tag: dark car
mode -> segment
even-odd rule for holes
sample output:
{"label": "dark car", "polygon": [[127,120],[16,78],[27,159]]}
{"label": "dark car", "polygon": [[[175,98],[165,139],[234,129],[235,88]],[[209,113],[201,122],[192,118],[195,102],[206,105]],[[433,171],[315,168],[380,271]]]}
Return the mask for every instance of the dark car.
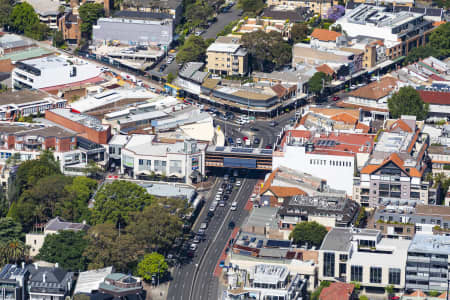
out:
{"label": "dark car", "polygon": [[208,211],[207,216],[208,218],[212,218],[214,216],[214,212],[210,211]]}
{"label": "dark car", "polygon": [[275,121],[272,121],[268,124],[272,127],[274,127],[278,125],[279,124]]}
{"label": "dark car", "polygon": [[265,149],[272,149],[272,145],[271,144],[267,144],[265,147]]}
{"label": "dark car", "polygon": [[[227,189],[232,189],[233,187],[234,186],[230,183],[227,184]],[[231,179],[230,178],[230,180],[231,180]]]}
{"label": "dark car", "polygon": [[227,184],[226,183],[222,183],[221,187],[222,189],[226,189],[227,188]]}
{"label": "dark car", "polygon": [[259,145],[258,144],[260,143],[260,139],[258,138],[254,138],[253,144]]}
{"label": "dark car", "polygon": [[235,183],[236,182],[236,178],[235,177],[231,177],[230,179],[230,183]]}
{"label": "dark car", "polygon": [[228,195],[232,193],[232,190],[231,189],[227,189],[225,192],[225,194],[229,194]]}
{"label": "dark car", "polygon": [[229,230],[230,229],[234,229],[235,227],[235,223],[232,221],[230,221],[228,225]]}
{"label": "dark car", "polygon": [[224,201],[228,201],[229,199],[229,195],[224,195],[223,198]]}
{"label": "dark car", "polygon": [[233,144],[234,142],[233,138],[232,137],[228,137],[227,141],[228,141],[229,144]]}
{"label": "dark car", "polygon": [[250,128],[251,131],[255,131],[256,132],[260,130],[256,127],[250,127]]}
{"label": "dark car", "polygon": [[167,65],[166,64],[162,64],[159,69],[159,72],[162,72],[166,69]]}
{"label": "dark car", "polygon": [[340,100],[340,97],[339,96],[335,96],[331,99],[334,101],[336,101]]}

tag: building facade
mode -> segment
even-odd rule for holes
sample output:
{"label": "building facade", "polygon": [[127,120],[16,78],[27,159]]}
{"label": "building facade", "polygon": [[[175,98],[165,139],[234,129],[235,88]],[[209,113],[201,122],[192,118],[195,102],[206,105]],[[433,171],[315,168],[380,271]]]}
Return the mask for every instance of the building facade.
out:
{"label": "building facade", "polygon": [[221,75],[245,75],[248,71],[248,57],[247,50],[239,44],[239,39],[230,37],[221,37],[208,47],[207,52],[207,68],[209,72]]}

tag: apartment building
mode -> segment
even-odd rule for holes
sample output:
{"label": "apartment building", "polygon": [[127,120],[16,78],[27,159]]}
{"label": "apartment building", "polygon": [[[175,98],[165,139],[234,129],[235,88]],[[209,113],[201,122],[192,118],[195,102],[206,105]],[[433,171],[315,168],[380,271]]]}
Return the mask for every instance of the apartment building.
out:
{"label": "apartment building", "polygon": [[402,116],[402,118],[394,122],[384,131],[378,135],[378,140],[370,157],[366,165],[360,170],[360,176],[354,178],[353,199],[359,202],[362,206],[375,207],[379,205],[384,198],[395,199],[400,201],[409,200],[415,200],[422,204],[434,204],[439,203],[439,194],[430,190],[431,186],[429,182],[424,180],[425,173],[427,172],[427,157],[426,153],[429,145],[429,140],[428,135],[422,133],[416,124],[416,120],[414,116]]}
{"label": "apartment building", "polygon": [[401,47],[397,48],[397,53],[391,54],[393,58],[406,55],[412,49],[426,44],[427,39],[426,36],[430,34],[434,28],[432,22],[425,19],[425,14],[406,11],[394,12],[388,12],[386,7],[362,4],[347,13],[336,21],[336,25],[340,25],[342,29],[349,37],[364,36],[378,38],[384,41],[397,42],[401,42]]}
{"label": "apartment building", "polygon": [[345,190],[349,196],[353,193],[353,179],[355,172],[363,166],[368,159],[373,147],[373,141],[375,136],[370,134],[344,133],[337,132],[329,133],[322,133],[304,130],[287,130],[273,154],[272,171],[281,166],[286,166],[297,171],[307,173],[320,178],[323,178],[331,188]]}
{"label": "apartment building", "polygon": [[58,89],[79,85],[87,83],[91,83],[103,81],[101,74],[100,68],[95,65],[77,58],[66,58],[62,56],[48,56],[45,57],[21,61],[16,63],[15,67],[12,73],[12,82],[14,89],[18,90],[23,89],[40,89],[46,91],[58,91]]}
{"label": "apartment building", "polygon": [[408,248],[412,241],[404,240],[383,238],[379,230],[343,228],[333,228],[326,236],[323,241],[319,253],[319,279],[322,280],[349,282],[357,282],[361,284],[361,288],[367,293],[372,293],[383,294],[386,286],[391,285],[397,290],[403,290],[405,286],[405,269],[406,265]]}
{"label": "apartment building", "polygon": [[60,98],[43,91],[37,90],[20,90],[22,91],[7,92],[3,92],[0,99],[0,120],[5,121],[12,121],[22,116],[26,117],[27,116],[43,114],[49,109],[64,108],[67,103],[67,99]]}
{"label": "apartment building", "polygon": [[438,291],[448,291],[449,270],[448,263],[450,255],[450,236],[441,236],[422,234],[418,234],[414,236],[408,249],[406,265],[406,280],[405,290]]}
{"label": "apartment building", "polygon": [[63,14],[58,20],[58,30],[62,33],[64,40],[71,44],[76,44],[80,41],[81,37],[81,19],[78,14],[76,14],[72,11]]}
{"label": "apartment building", "polygon": [[384,236],[392,238],[412,239],[416,233],[423,234],[435,234],[446,235],[450,234],[450,207],[438,205],[423,205],[419,204],[415,206],[413,201],[398,203],[382,203],[388,205],[379,207],[374,213],[368,225],[369,228],[377,229],[381,231]]}
{"label": "apartment building", "polygon": [[292,9],[297,8],[304,8],[315,14],[326,15],[329,9],[335,4],[332,0],[321,1],[315,0],[303,0],[299,1],[293,0],[270,0],[266,2],[268,7],[282,5],[282,6],[291,7]]}
{"label": "apartment building", "polygon": [[58,30],[58,24],[57,20],[61,13],[59,11],[60,1],[47,0],[25,0],[24,2],[29,3],[37,14],[41,23],[46,24],[49,28]]}
{"label": "apartment building", "polygon": [[164,13],[170,15],[176,25],[181,19],[183,10],[183,5],[181,0],[169,0],[165,1],[153,0],[125,0],[120,3],[120,11],[136,11],[141,12],[160,13]]}
{"label": "apartment building", "polygon": [[207,48],[207,68],[209,72],[221,75],[244,75],[248,73],[248,57],[247,50],[240,45],[239,38],[235,37],[228,36],[224,37],[220,37],[212,44]]}
{"label": "apartment building", "polygon": [[125,173],[134,178],[145,178],[151,174],[155,174],[161,176],[166,176],[175,180],[177,179],[186,182],[198,182],[205,173],[205,156],[206,144],[191,140],[178,141],[174,140],[170,141],[159,141],[155,135],[144,135],[134,134],[129,139],[121,151],[121,173]]}

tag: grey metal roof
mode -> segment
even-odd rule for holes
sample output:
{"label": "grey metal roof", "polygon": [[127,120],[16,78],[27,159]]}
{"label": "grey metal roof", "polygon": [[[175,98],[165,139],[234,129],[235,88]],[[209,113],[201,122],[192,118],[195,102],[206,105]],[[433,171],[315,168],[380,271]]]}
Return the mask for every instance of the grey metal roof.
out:
{"label": "grey metal roof", "polygon": [[347,251],[350,249],[352,236],[352,230],[349,228],[333,228],[326,236],[323,241],[320,250],[327,251]]}
{"label": "grey metal roof", "polygon": [[66,222],[62,220],[58,217],[54,217],[56,218],[50,220],[46,225],[45,230],[55,231],[66,230],[71,230],[75,231],[86,230],[90,227],[89,226],[85,224],[79,223]]}

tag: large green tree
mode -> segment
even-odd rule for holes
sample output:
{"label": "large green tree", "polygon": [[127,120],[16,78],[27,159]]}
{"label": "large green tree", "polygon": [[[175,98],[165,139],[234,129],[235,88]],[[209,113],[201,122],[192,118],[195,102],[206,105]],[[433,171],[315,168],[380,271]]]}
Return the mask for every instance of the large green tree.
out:
{"label": "large green tree", "polygon": [[132,235],[122,233],[112,224],[107,223],[97,225],[89,229],[88,234],[88,245],[83,254],[89,262],[88,268],[90,269],[103,268],[113,265],[117,271],[126,272],[135,269],[138,258],[144,254],[143,249],[138,246],[135,239]]}
{"label": "large green tree", "polygon": [[413,87],[407,86],[409,87],[403,87],[397,92],[392,95],[388,100],[388,106],[390,114],[394,118],[398,118],[402,115],[412,115],[416,116],[418,120],[424,120],[428,113],[429,109],[429,105],[422,100],[419,93]]}
{"label": "large green tree", "polygon": [[15,1],[11,0],[0,0],[0,27],[2,27],[8,24],[10,17],[10,15],[13,9],[13,5]]}
{"label": "large green tree", "polygon": [[6,217],[4,218],[0,218],[0,243],[5,243],[11,240],[15,240],[15,239],[19,240],[23,238],[24,235],[22,231],[22,227],[21,224],[15,221],[11,218]]}
{"label": "large green tree", "polygon": [[9,24],[11,30],[18,33],[24,33],[28,29],[39,23],[39,17],[35,12],[32,6],[26,2],[22,2],[16,5],[15,5],[11,12],[8,24]]}
{"label": "large green tree", "polygon": [[292,26],[291,31],[291,39],[294,43],[298,43],[302,41],[308,37],[309,32],[309,28],[307,24],[305,23],[296,23]]}
{"label": "large green tree", "polygon": [[104,16],[104,8],[102,4],[98,3],[88,3],[86,2],[80,6],[78,10],[80,18],[81,18],[82,22],[81,27],[80,29],[82,33],[86,38],[90,38],[92,33],[92,26],[96,23],[99,18]]}
{"label": "large green tree", "polygon": [[449,56],[450,54],[450,22],[447,22],[442,24],[436,29],[431,33],[429,44],[430,47],[435,49],[439,52],[441,56]]}
{"label": "large green tree", "polygon": [[16,264],[20,262],[21,261],[25,260],[29,253],[29,247],[26,245],[21,241],[17,239],[13,239],[3,243],[0,243],[0,260],[3,264],[8,263],[12,263]]}
{"label": "large green tree", "polygon": [[137,271],[138,275],[142,277],[147,281],[151,280],[153,276],[157,277],[162,278],[167,275],[168,269],[168,265],[165,260],[164,256],[156,252],[151,252],[153,253],[146,254],[142,260],[138,263]]}
{"label": "large green tree", "polygon": [[214,12],[212,7],[206,2],[201,1],[197,1],[197,2],[190,4],[186,7],[185,13],[185,17],[190,24],[194,27],[204,24],[206,24],[208,19]]}
{"label": "large green tree", "polygon": [[330,78],[325,73],[321,72],[317,72],[309,79],[308,83],[308,87],[309,91],[317,95],[321,93],[326,83],[330,81]]}
{"label": "large green tree", "polygon": [[439,57],[440,55],[440,51],[428,45],[423,47],[418,47],[411,50],[405,58],[403,62],[404,65],[407,65],[417,61],[424,58],[431,56],[435,57]]}
{"label": "large green tree", "polygon": [[203,38],[199,36],[191,35],[184,43],[177,54],[176,59],[178,63],[182,63],[194,61],[199,62],[204,61],[206,57],[206,51],[208,44]]}
{"label": "large green tree", "polygon": [[151,204],[154,198],[142,187],[134,183],[127,181],[114,181],[114,182],[104,184],[98,192],[96,193],[94,207],[92,211],[91,224],[95,224],[110,223],[123,228],[129,223],[131,214],[142,210],[147,206]]}
{"label": "large green tree", "polygon": [[46,236],[44,243],[36,259],[38,259],[54,263],[58,263],[63,269],[76,272],[85,270],[88,263],[87,259],[83,254],[88,244],[88,240],[85,238],[86,234],[84,231],[75,232],[68,230],[59,232],[58,234],[51,234]]}
{"label": "large green tree", "polygon": [[314,221],[310,222],[306,220],[305,222],[301,222],[296,225],[294,229],[291,233],[289,237],[294,243],[298,245],[308,243],[308,245],[313,246],[320,247],[323,240],[327,233],[327,229],[322,225]]}
{"label": "large green tree", "polygon": [[248,15],[253,16],[258,15],[260,11],[264,8],[264,1],[262,0],[239,0],[238,3],[238,7],[243,10],[243,12],[247,14]]}
{"label": "large green tree", "polygon": [[272,71],[274,69],[278,69],[290,63],[292,55],[292,50],[290,45],[285,41],[280,33],[274,31],[267,33],[261,30],[256,32],[246,33],[242,36],[241,41],[242,45],[248,50],[252,63],[253,69],[266,72]]}
{"label": "large green tree", "polygon": [[48,39],[51,33],[51,29],[45,24],[41,23],[37,23],[25,29],[25,35],[33,39],[41,41],[44,40]]}

